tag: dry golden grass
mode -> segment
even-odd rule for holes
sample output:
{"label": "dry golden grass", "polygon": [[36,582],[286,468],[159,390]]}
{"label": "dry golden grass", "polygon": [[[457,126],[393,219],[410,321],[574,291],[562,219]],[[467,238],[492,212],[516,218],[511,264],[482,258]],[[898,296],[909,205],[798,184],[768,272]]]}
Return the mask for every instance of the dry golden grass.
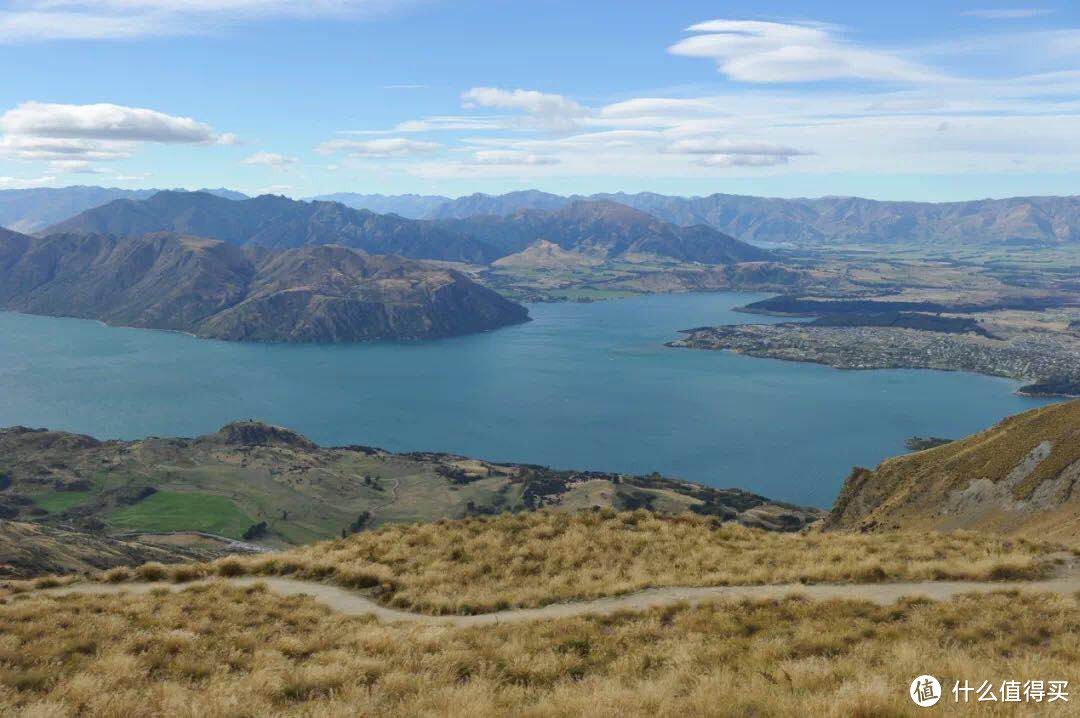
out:
{"label": "dry golden grass", "polygon": [[[911,679],[926,672],[940,678],[946,695],[934,711],[969,714],[975,706],[952,703],[953,681],[1068,680],[1071,702],[1028,706],[1057,717],[1080,714],[1080,606],[1074,597],[1004,594],[961,597],[948,603],[900,602],[890,607],[854,602],[817,603],[796,599],[659,609],[644,613],[459,629],[449,627],[382,625],[371,620],[341,617],[305,598],[280,598],[260,588],[207,584],[176,594],[133,596],[20,596],[0,602],[0,715],[32,718],[90,715],[105,718],[152,716],[522,716],[677,717],[707,715],[887,716],[922,715],[906,695]],[[1015,715],[1016,704],[979,704],[979,714]]]}
{"label": "dry golden grass", "polygon": [[1057,548],[1048,544],[969,533],[821,534],[786,534],[757,530],[694,515],[665,516],[643,511],[625,513],[605,510],[572,514],[539,512],[423,524],[389,526],[338,540],[313,544],[280,554],[226,558],[211,564],[173,566],[149,565],[136,570],[115,569],[104,576],[109,581],[173,579],[183,581],[207,575],[282,575],[333,582],[349,588],[367,589],[388,605],[431,613],[473,613],[616,595],[649,587],[759,584],[798,582],[873,582],[905,580],[1036,578],[1046,570],[1041,558]]}
{"label": "dry golden grass", "polygon": [[[1019,467],[1024,466],[1031,452],[1045,442],[1051,446],[1049,455],[1028,467],[1029,472],[1006,491],[1013,501],[1029,501],[1037,491],[1073,471],[1080,462],[1080,399],[1041,407],[1009,417],[989,429],[939,447],[887,459],[872,471],[858,470],[854,475],[855,482],[845,486],[828,521],[831,526],[850,529],[868,525],[884,531],[898,527],[923,529],[959,525],[1017,534],[1030,527],[1029,535],[1044,536],[1049,534],[1060,540],[1080,542],[1080,530],[1067,525],[1077,526],[1080,505],[1064,485],[1058,498],[1038,510],[1026,512],[999,499],[986,501],[986,510],[973,512],[966,519],[961,511],[941,512],[955,494],[982,479],[1000,485]],[[1046,514],[1058,510],[1054,523],[1067,524],[1065,531],[1046,526]]]}

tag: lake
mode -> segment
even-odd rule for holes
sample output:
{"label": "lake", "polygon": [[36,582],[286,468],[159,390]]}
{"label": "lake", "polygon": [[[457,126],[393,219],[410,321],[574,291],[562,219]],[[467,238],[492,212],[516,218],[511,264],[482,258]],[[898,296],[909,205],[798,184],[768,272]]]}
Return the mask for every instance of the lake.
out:
{"label": "lake", "polygon": [[96,322],[0,313],[0,425],[24,425],[76,431],[104,438],[195,435],[212,432],[233,419],[256,418],[295,429],[322,444],[368,444],[396,451],[429,450],[560,467],[642,473],[655,471],[720,487],[740,487],[782,500],[828,507],[853,464],[868,466],[904,450],[903,440],[910,435],[957,437],[988,427],[1003,417],[1047,402],[1012,395],[1019,382],[970,374],[919,370],[841,371],[822,366],[745,357],[728,353],[664,348],[680,329],[709,324],[782,321],[732,312],[732,308],[767,296],[747,293],[654,295],[592,304],[531,304],[533,322],[492,332],[432,342],[337,345],[258,345],[201,340],[177,333],[106,327]]}

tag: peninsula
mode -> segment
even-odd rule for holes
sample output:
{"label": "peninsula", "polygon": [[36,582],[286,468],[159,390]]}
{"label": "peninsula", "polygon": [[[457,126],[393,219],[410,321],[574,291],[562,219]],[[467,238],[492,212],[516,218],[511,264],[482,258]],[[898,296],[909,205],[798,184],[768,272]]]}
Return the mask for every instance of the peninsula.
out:
{"label": "peninsula", "polygon": [[37,238],[0,229],[0,308],[34,314],[95,319],[113,325],[182,331],[199,337],[241,341],[334,343],[381,339],[425,339],[482,331],[527,321],[527,309],[446,266],[394,256],[372,255],[337,245],[320,245],[281,250],[237,246],[223,242],[165,232],[125,238],[107,234],[60,234]]}

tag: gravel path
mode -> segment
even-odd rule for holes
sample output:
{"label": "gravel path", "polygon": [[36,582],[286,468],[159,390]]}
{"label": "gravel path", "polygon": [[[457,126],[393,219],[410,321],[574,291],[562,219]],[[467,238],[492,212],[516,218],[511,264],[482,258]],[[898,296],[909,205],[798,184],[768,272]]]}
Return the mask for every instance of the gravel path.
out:
{"label": "gravel path", "polygon": [[[327,584],[276,577],[243,577],[211,580],[242,586],[263,583],[270,591],[283,596],[306,595],[336,611],[348,615],[373,615],[381,621],[444,625],[448,624],[461,627],[523,621],[553,619],[592,614],[604,615],[622,611],[637,611],[682,603],[693,605],[713,601],[749,599],[774,599],[797,594],[813,600],[849,599],[870,601],[885,606],[903,597],[923,597],[935,600],[947,600],[957,595],[970,592],[984,593],[1007,590],[1056,593],[1060,595],[1072,595],[1080,592],[1080,570],[1074,569],[1048,580],[1017,582],[973,582],[959,581],[800,585],[796,584],[716,587],[676,587],[649,589],[623,596],[554,604],[538,608],[514,609],[479,615],[431,616],[388,608],[358,593]],[[179,591],[207,580],[184,584],[156,583],[101,584],[95,583],[78,584],[41,591],[51,595],[80,594],[145,594],[157,589]]]}

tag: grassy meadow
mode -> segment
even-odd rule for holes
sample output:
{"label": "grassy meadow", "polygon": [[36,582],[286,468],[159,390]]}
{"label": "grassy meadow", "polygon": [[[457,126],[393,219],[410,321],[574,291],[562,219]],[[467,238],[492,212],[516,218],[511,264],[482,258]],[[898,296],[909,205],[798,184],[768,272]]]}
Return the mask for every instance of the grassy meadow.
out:
{"label": "grassy meadow", "polygon": [[[372,619],[342,617],[304,597],[281,598],[257,586],[242,588],[216,583],[199,585],[175,595],[52,597],[28,593],[0,601],[0,714],[25,718],[174,716],[529,716],[537,718],[578,715],[599,716],[915,716],[921,711],[906,695],[911,679],[926,672],[940,678],[945,695],[936,712],[969,714],[974,706],[952,703],[951,687],[956,680],[1068,680],[1072,693],[1080,682],[1080,608],[1077,598],[1003,593],[962,597],[943,603],[903,601],[887,607],[858,602],[811,602],[796,598],[661,609],[640,613],[468,628],[376,624]],[[1069,702],[1039,705],[1046,715],[1078,715],[1076,695]],[[1016,704],[978,704],[979,715],[1016,715]]]}
{"label": "grassy meadow", "polygon": [[691,514],[667,516],[644,511],[624,512],[603,510],[572,513],[538,512],[385,527],[276,554],[230,557],[211,563],[112,569],[105,580],[158,579],[190,580],[211,575],[283,575],[335,583],[350,588],[366,590],[389,606],[436,614],[465,614],[622,594],[649,587],[843,582],[868,583],[887,581],[956,579],[985,580],[1038,578],[1050,569],[1044,558],[1061,547],[1041,542],[975,533],[781,533],[762,531]]}
{"label": "grassy meadow", "polygon": [[198,492],[159,491],[135,504],[118,509],[109,516],[109,523],[116,528],[129,531],[182,531],[187,530],[204,531],[238,539],[254,520],[238,509],[234,502],[223,496]]}

